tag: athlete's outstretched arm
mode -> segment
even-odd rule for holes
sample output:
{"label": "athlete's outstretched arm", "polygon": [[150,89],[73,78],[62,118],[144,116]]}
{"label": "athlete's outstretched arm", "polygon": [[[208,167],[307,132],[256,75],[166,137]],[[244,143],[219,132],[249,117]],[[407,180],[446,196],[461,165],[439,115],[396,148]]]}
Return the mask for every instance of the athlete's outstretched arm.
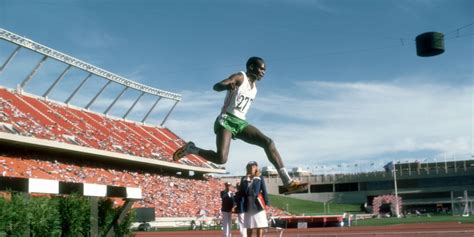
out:
{"label": "athlete's outstretched arm", "polygon": [[240,73],[234,73],[236,74],[232,74],[230,77],[219,82],[214,85],[213,88],[216,91],[233,90],[235,89],[241,85],[243,80],[243,75]]}

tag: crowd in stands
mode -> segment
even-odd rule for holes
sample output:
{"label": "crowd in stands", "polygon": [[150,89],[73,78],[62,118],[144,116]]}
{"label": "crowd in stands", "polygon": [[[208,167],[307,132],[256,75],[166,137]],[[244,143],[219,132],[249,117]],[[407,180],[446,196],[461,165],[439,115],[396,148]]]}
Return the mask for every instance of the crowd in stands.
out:
{"label": "crowd in stands", "polygon": [[[184,144],[183,140],[166,128],[148,126],[120,119],[115,119],[88,111],[70,107],[56,103],[50,101],[19,94],[0,87],[0,132],[6,132],[77,145],[107,151],[122,153],[134,156],[172,162],[172,155],[175,150]],[[204,159],[194,155],[190,155],[177,162],[187,165],[212,168]]]}
{"label": "crowd in stands", "polygon": [[[134,207],[154,207],[156,216],[159,217],[193,217],[202,210],[206,211],[208,217],[218,217],[220,213],[220,208],[221,200],[219,194],[223,186],[223,181],[216,178],[209,177],[201,178],[194,178],[139,171],[132,171],[128,169],[118,168],[106,168],[106,166],[95,163],[89,163],[82,161],[81,164],[77,164],[61,161],[44,159],[44,157],[37,158],[36,155],[19,156],[10,154],[0,154],[0,176],[50,179],[68,182],[83,183],[89,183],[127,187],[141,187],[143,199],[135,203]],[[274,216],[282,215],[282,210],[270,207],[268,211]]]}

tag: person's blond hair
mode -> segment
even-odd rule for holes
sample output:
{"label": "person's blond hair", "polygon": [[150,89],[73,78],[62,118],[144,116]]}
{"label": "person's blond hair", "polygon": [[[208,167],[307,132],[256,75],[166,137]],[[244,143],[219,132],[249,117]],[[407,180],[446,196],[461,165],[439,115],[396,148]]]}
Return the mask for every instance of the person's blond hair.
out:
{"label": "person's blond hair", "polygon": [[257,166],[257,170],[256,170],[255,174],[250,174],[249,171],[248,167],[250,166],[246,166],[246,173],[247,177],[249,175],[254,175],[252,176],[257,177],[261,176],[260,169],[259,170],[258,165],[255,166]]}

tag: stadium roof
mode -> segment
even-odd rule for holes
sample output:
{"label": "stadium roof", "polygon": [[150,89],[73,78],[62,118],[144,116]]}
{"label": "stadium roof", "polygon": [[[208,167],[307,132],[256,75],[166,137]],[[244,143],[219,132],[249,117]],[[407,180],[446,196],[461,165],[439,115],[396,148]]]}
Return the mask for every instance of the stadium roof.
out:
{"label": "stadium roof", "polygon": [[0,38],[17,46],[14,50],[0,67],[0,74],[7,67],[21,49],[27,49],[43,56],[41,60],[37,64],[27,77],[18,85],[21,91],[33,78],[36,73],[47,59],[53,59],[67,65],[66,69],[60,75],[47,90],[42,96],[46,98],[53,88],[60,82],[72,67],[84,71],[88,74],[77,88],[71,92],[69,96],[64,102],[68,103],[89,78],[93,75],[108,81],[101,89],[84,108],[88,109],[94,103],[97,98],[112,82],[120,85],[124,88],[120,93],[107,108],[104,112],[106,115],[120,98],[126,90],[131,89],[141,92],[139,96],[123,116],[125,119],[130,112],[140,100],[145,93],[156,97],[156,101],[151,107],[141,121],[144,122],[161,99],[166,99],[176,101],[160,124],[163,125],[177,104],[182,98],[180,94],[175,93],[151,87],[128,79],[88,63],[43,45],[24,37],[18,35],[4,29],[0,28]]}

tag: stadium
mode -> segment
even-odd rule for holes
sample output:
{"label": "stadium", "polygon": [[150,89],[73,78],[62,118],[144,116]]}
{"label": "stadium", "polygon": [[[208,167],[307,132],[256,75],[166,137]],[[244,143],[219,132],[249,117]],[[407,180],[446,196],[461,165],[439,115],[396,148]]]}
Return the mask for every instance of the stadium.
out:
{"label": "stadium", "polygon": [[[42,10],[19,10],[24,3],[0,3],[0,31],[0,236],[222,236],[224,228],[220,193],[228,182],[235,184],[241,180],[242,160],[258,160],[270,200],[265,210],[269,227],[264,229],[264,236],[471,236],[474,232],[474,160],[472,154],[472,136],[465,131],[472,119],[472,101],[465,102],[472,84],[472,69],[454,59],[469,50],[453,46],[445,53],[444,40],[456,41],[472,35],[472,22],[445,33],[429,32],[419,35],[415,40],[381,35],[353,39],[346,34],[351,31],[356,38],[362,34],[345,28],[342,36],[332,30],[341,28],[336,21],[327,23],[330,38],[313,29],[307,19],[314,9],[333,16],[340,13],[324,6],[324,2],[288,4],[284,1],[263,7],[266,11],[256,13],[239,8],[251,4],[237,3],[235,11],[247,16],[262,14],[261,22],[250,20],[215,20],[214,6],[206,8],[190,2],[185,7],[172,4],[134,3],[113,4],[108,1],[99,1],[96,6],[74,2],[61,3],[47,0],[32,4]],[[211,82],[200,80],[205,75],[213,80],[238,66],[228,62],[254,52],[270,59],[269,79],[278,79],[262,85],[262,93],[251,120],[275,139],[292,178],[308,185],[309,190],[288,194],[278,170],[269,165],[263,152],[234,142],[231,157],[225,166],[213,163],[198,155],[188,154],[177,161],[172,155],[191,140],[200,139],[204,146],[215,138],[202,131],[203,121],[208,120],[216,98],[200,91]],[[9,23],[11,13],[21,13],[11,19],[41,15],[53,8],[63,9],[47,17],[62,21],[59,27],[38,18],[38,25],[52,27],[29,32],[19,23]],[[256,31],[252,37],[232,39],[226,30],[242,29],[243,24]],[[75,29],[77,22],[64,20],[64,16],[82,22],[81,30],[59,33],[60,37],[46,37],[53,30]],[[121,39],[111,37],[98,26],[110,20],[121,27],[107,30],[119,34]],[[439,66],[449,60],[458,66],[460,76],[447,84],[444,80],[459,72]],[[239,236],[238,215],[231,214],[232,236]],[[433,75],[426,72],[437,66],[446,71],[446,75]],[[413,54],[414,46],[418,57],[404,62],[406,48]],[[179,70],[190,66],[192,76],[182,81],[174,80],[187,77]],[[141,77],[140,71],[158,66],[142,76],[155,78],[157,84]],[[444,53],[451,57],[438,61],[429,58]],[[319,42],[335,51],[320,51]],[[451,28],[459,23],[452,21],[439,29]],[[399,48],[388,57],[382,50]],[[395,40],[397,44],[378,48],[382,44]],[[348,160],[355,162],[349,165],[336,163]],[[315,164],[325,168],[310,171]],[[333,167],[329,173],[325,170],[328,163]],[[282,18],[281,12],[294,14]],[[364,49],[355,44],[371,45]],[[220,62],[223,53],[228,61]],[[399,12],[410,12],[403,6]],[[257,39],[257,45],[246,39]],[[282,79],[295,82],[284,84]],[[222,47],[232,49],[224,53]]]}
{"label": "stadium", "polygon": [[[218,225],[220,199],[214,194],[219,192],[225,181],[237,182],[239,177],[214,178],[206,174],[223,174],[226,170],[195,155],[191,155],[177,162],[172,160],[172,152],[183,144],[184,140],[163,125],[180,99],[180,95],[138,84],[8,31],[0,30],[0,37],[11,46],[12,52],[3,63],[0,72],[8,69],[10,65],[15,63],[15,55],[21,50],[30,50],[43,57],[16,88],[0,88],[1,118],[0,130],[1,148],[0,187],[6,197],[9,192],[21,192],[33,195],[69,195],[76,192],[89,198],[90,202],[97,206],[99,198],[111,198],[119,209],[115,222],[119,223],[130,209],[136,209],[140,222],[151,222],[160,227],[167,226],[191,225],[192,220],[209,217],[208,225]],[[472,213],[472,194],[474,190],[474,164],[472,160],[453,162],[396,164],[398,192],[403,201],[404,212],[418,210],[424,213],[445,212],[459,212]],[[292,195],[296,198],[328,203],[364,204],[370,208],[376,196],[393,193],[394,187],[394,173],[387,172],[323,175],[314,175],[296,168],[292,176],[310,184],[309,191]],[[128,89],[140,91],[140,95],[122,118],[106,115],[120,97],[122,93],[112,102],[103,114],[87,109],[110,83],[120,84],[124,91]],[[66,65],[65,70],[57,77],[42,96],[26,93],[25,88],[46,60],[56,60]],[[70,69],[78,69],[87,73],[78,87],[70,93],[65,101],[48,100],[48,94]],[[108,81],[83,109],[68,103],[90,77],[97,77]],[[157,98],[141,122],[126,120],[127,116],[144,94],[151,94]],[[160,100],[171,100],[174,104],[166,114],[160,126],[153,126],[146,123],[146,119]],[[281,181],[270,167],[265,167],[263,171],[270,194],[281,195]],[[284,210],[270,207],[269,211],[274,217],[284,216]],[[91,227],[93,237],[99,233],[98,223]],[[110,226],[101,233],[112,234],[114,229]],[[322,221],[314,217],[312,221],[300,220],[300,222],[315,223]],[[342,217],[333,220],[338,225]],[[468,202],[467,209],[462,205]]]}

